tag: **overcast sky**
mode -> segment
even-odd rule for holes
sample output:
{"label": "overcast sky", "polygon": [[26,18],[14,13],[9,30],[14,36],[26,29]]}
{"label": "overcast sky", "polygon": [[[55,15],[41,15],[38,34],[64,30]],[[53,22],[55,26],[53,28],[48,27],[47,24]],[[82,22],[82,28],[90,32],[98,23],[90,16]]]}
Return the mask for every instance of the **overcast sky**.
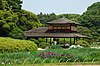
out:
{"label": "overcast sky", "polygon": [[100,0],[23,0],[23,7],[22,8],[26,10],[30,11],[36,14],[39,14],[40,12],[47,13],[54,13],[58,14],[67,13],[72,13],[81,14],[86,11],[87,7],[91,5],[96,2],[100,2]]}

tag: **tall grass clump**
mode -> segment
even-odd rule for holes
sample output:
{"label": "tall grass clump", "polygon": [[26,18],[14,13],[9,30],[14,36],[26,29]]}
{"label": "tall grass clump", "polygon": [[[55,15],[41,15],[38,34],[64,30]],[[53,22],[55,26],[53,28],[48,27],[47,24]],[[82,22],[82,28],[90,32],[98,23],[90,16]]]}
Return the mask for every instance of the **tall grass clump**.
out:
{"label": "tall grass clump", "polygon": [[49,49],[41,51],[40,50],[38,51],[25,52],[21,52],[9,53],[0,53],[0,63],[6,62],[8,59],[9,61],[8,62],[11,61],[11,64],[37,64],[50,63],[54,63],[69,62],[100,62],[100,49],[86,48],[76,48],[74,49]]}
{"label": "tall grass clump", "polygon": [[84,60],[89,62],[96,61],[100,61],[100,56],[99,58],[100,54],[100,49],[86,48],[81,48],[67,49],[56,49],[52,47],[52,48],[42,51],[37,51],[33,52],[34,57],[35,57],[43,59],[49,58],[49,62],[53,60],[54,59],[56,59],[52,62],[59,62],[60,59],[60,62],[66,62],[68,59],[68,62],[83,62]]}

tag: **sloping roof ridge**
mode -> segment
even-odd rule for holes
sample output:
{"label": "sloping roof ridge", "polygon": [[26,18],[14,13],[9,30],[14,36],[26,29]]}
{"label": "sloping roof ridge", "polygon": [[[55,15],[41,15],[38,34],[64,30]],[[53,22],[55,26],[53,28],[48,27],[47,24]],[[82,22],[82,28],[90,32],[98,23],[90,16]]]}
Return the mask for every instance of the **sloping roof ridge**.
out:
{"label": "sloping roof ridge", "polygon": [[76,22],[64,17],[57,19],[50,22],[46,22],[49,23],[71,23],[80,24]]}
{"label": "sloping roof ridge", "polygon": [[32,29],[24,32],[31,32],[44,29],[47,29],[49,27],[39,27],[35,29]]}
{"label": "sloping roof ridge", "polygon": [[38,27],[37,29],[45,28],[49,28],[47,27]]}
{"label": "sloping roof ridge", "polygon": [[63,20],[64,21],[68,21],[64,19],[69,19],[64,17],[62,18],[60,18],[52,21],[50,22],[55,22]]}

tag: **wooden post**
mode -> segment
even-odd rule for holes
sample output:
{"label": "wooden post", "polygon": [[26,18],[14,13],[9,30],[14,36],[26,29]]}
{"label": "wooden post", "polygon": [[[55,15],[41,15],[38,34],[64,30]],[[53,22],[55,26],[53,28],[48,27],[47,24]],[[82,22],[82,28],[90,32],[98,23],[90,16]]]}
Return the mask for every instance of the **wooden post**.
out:
{"label": "wooden post", "polygon": [[78,41],[76,37],[76,43]]}
{"label": "wooden post", "polygon": [[58,45],[59,43],[59,37],[58,39]]}
{"label": "wooden post", "polygon": [[53,38],[53,41],[55,41],[55,38]]}

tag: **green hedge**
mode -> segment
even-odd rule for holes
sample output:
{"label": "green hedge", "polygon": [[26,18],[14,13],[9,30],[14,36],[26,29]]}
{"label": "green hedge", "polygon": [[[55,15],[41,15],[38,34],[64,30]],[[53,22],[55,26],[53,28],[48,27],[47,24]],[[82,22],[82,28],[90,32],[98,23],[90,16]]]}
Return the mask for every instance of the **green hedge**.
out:
{"label": "green hedge", "polygon": [[21,40],[17,39],[7,38],[0,37],[0,52],[12,52],[25,51],[30,51],[37,50],[38,47],[37,46],[34,42],[26,40]]}
{"label": "green hedge", "polygon": [[89,43],[87,41],[83,40],[78,40],[76,43],[76,45],[79,45],[85,47],[89,47]]}
{"label": "green hedge", "polygon": [[40,48],[45,49],[45,48],[49,47],[50,44],[45,42],[41,42],[39,45]]}

